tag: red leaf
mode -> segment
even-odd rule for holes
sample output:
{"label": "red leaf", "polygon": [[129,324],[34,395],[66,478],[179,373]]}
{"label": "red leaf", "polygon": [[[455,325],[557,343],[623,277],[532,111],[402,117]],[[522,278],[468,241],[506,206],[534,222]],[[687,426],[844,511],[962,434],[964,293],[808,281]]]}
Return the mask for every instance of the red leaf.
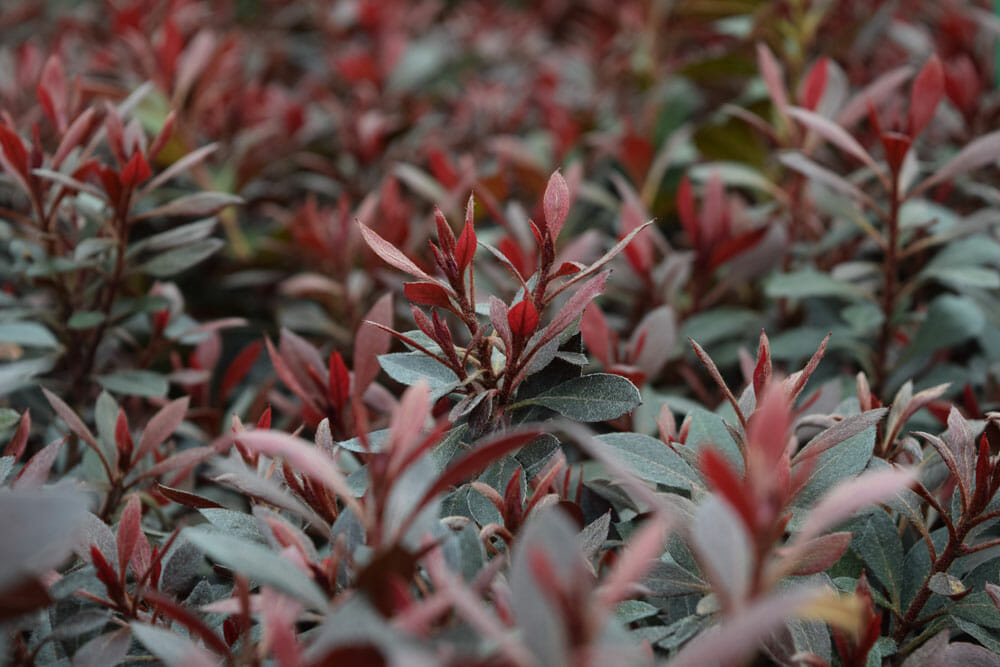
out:
{"label": "red leaf", "polygon": [[272,413],[270,404],[268,405],[259,418],[256,424],[256,428],[262,430],[266,430],[270,429],[271,425]]}
{"label": "red leaf", "polygon": [[723,181],[718,171],[713,171],[706,185],[703,195],[701,216],[699,222],[699,236],[701,240],[701,247],[705,249],[713,248],[729,235],[729,214]]}
{"label": "red leaf", "polygon": [[801,91],[801,102],[804,107],[810,110],[815,110],[818,106],[823,96],[827,84],[828,64],[828,58],[822,57],[811,67],[804,79]]}
{"label": "red leaf", "polygon": [[5,125],[0,122],[0,146],[8,164],[3,166],[13,168],[15,173],[13,175],[19,176],[22,181],[22,185],[26,187],[29,180],[29,159],[28,154],[19,136]]}
{"label": "red leaf", "polygon": [[123,170],[121,178],[122,184],[127,188],[133,188],[148,180],[151,174],[150,168],[141,150],[137,150]]}
{"label": "red leaf", "polygon": [[550,277],[553,279],[575,274],[587,267],[579,262],[563,262],[556,271]]}
{"label": "red leaf", "polygon": [[465,225],[458,239],[455,251],[455,258],[460,271],[464,271],[472,261],[477,247],[477,238],[473,226],[471,218],[471,213],[473,205],[473,201],[471,196],[468,205],[469,214],[467,217]]}
{"label": "red leaf", "polygon": [[448,255],[452,255],[454,252],[456,241],[452,230],[443,213],[439,208],[435,206],[434,214],[437,231],[437,236],[441,249]]}
{"label": "red leaf", "polygon": [[908,131],[910,139],[915,139],[934,116],[937,107],[945,92],[945,88],[943,68],[940,60],[936,54],[930,57],[916,77],[912,86],[908,122]]}
{"label": "red leaf", "polygon": [[556,171],[551,175],[544,194],[543,205],[547,231],[550,238],[555,241],[567,217],[570,203],[570,195],[567,183],[560,173]]}
{"label": "red leaf", "polygon": [[256,361],[263,347],[263,341],[257,340],[248,344],[237,354],[227,368],[220,383],[219,392],[219,397],[224,400],[231,391],[248,373]]}
{"label": "red leaf", "polygon": [[711,489],[722,496],[737,512],[747,527],[748,534],[753,534],[755,527],[755,512],[744,486],[743,481],[739,479],[726,459],[713,448],[708,447],[701,450],[699,469],[705,477]]}
{"label": "red leaf", "polygon": [[91,545],[90,550],[91,559],[96,571],[98,579],[103,583],[108,594],[115,602],[123,601],[122,592],[115,572],[104,556],[96,545]]}
{"label": "red leaf", "polygon": [[521,524],[523,509],[523,502],[521,494],[520,480],[522,469],[518,467],[507,484],[504,495],[504,508],[503,515],[505,527],[512,532],[515,532]]}
{"label": "red leaf", "polygon": [[141,531],[141,506],[138,494],[132,494],[122,513],[117,532],[117,546],[119,573],[122,587],[124,585],[125,573],[130,561]]}
{"label": "red leaf", "polygon": [[437,283],[427,282],[409,282],[404,284],[404,294],[407,299],[413,303],[428,306],[443,308],[453,312],[455,309],[451,302],[449,290]]}
{"label": "red leaf", "polygon": [[16,462],[25,450],[29,435],[31,426],[30,409],[27,409],[21,416],[17,429],[13,436],[4,449],[3,456],[12,456]]}
{"label": "red leaf", "polygon": [[542,433],[536,429],[524,430],[512,429],[497,436],[480,441],[475,449],[464,455],[443,472],[434,482],[414,508],[413,513],[417,512],[433,498],[456,484],[460,483],[480,472],[492,463],[507,454],[527,444]]}
{"label": "red leaf", "polygon": [[728,261],[754,247],[761,241],[768,231],[768,227],[762,227],[744,233],[732,238],[728,239],[713,249],[709,262],[710,268],[715,269]]}
{"label": "red leaf", "polygon": [[350,392],[350,377],[347,369],[339,352],[335,350],[330,354],[329,365],[329,398],[336,409],[341,410],[347,402]]}
{"label": "red leaf", "polygon": [[131,457],[134,447],[127,419],[123,409],[120,408],[116,421],[115,430],[115,442],[119,458],[119,467],[123,470],[127,470],[131,461]]}
{"label": "red leaf", "polygon": [[223,639],[221,638],[190,610],[160,592],[148,590],[143,592],[143,598],[149,602],[163,615],[185,626],[190,632],[203,640],[208,647],[221,654],[226,656],[230,655],[229,649]]}
{"label": "red leaf", "polygon": [[[381,330],[368,328],[356,337],[356,342],[353,358],[354,382],[353,392],[357,396],[361,396],[378,375],[380,368],[377,357],[388,352],[391,344],[391,335]],[[387,294],[380,298],[363,319],[372,322],[388,327],[392,327],[392,294]]]}
{"label": "red leaf", "polygon": [[534,332],[539,320],[539,314],[529,298],[524,298],[510,309],[507,318],[511,333],[515,338],[519,338],[523,340],[529,338]]}
{"label": "red leaf", "polygon": [[753,383],[755,396],[762,397],[762,393],[770,380],[772,368],[768,337],[762,328],[758,349],[757,362],[753,374]]}
{"label": "red leaf", "polygon": [[683,228],[688,236],[692,247],[698,247],[700,240],[699,227],[692,186],[689,179],[685,176],[681,181],[677,193],[677,204],[678,212]]}

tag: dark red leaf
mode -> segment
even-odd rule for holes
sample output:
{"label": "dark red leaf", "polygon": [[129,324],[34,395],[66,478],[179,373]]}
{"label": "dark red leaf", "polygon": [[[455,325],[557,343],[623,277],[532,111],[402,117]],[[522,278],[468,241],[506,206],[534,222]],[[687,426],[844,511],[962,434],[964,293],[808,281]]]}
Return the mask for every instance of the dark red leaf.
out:
{"label": "dark red leaf", "polygon": [[451,228],[444,214],[439,208],[435,206],[434,214],[437,231],[437,235],[440,247],[446,255],[454,255],[456,243],[455,237]]}
{"label": "dark red leaf", "polygon": [[185,491],[167,486],[157,483],[156,490],[163,495],[173,501],[181,505],[197,509],[208,508],[219,508],[224,509],[224,506],[210,499]]}
{"label": "dark red leaf", "polygon": [[731,259],[756,246],[763,238],[767,233],[767,227],[761,227],[728,239],[713,249],[709,263],[710,268],[715,269]]}
{"label": "dark red leaf", "polygon": [[755,513],[749,493],[726,459],[713,448],[707,447],[701,450],[699,467],[711,489],[722,496],[737,512],[746,526],[749,534],[753,534],[755,530]]}
{"label": "dark red leaf", "polygon": [[538,312],[529,298],[524,298],[510,309],[508,313],[508,322],[512,336],[524,340],[530,337],[534,332],[539,320],[539,316]]}
{"label": "dark red leaf", "polygon": [[829,59],[823,56],[812,66],[806,75],[803,82],[801,91],[801,100],[802,106],[810,110],[815,110],[818,106],[826,89]]}
{"label": "dark red leaf", "polygon": [[433,281],[432,277],[421,269],[398,249],[358,220],[357,224],[366,243],[379,257],[392,266],[425,281]]}
{"label": "dark red leaf", "polygon": [[130,431],[128,422],[124,410],[120,408],[116,421],[115,430],[115,441],[119,459],[119,467],[123,470],[127,470],[130,462],[134,446]]}
{"label": "dark red leaf", "polygon": [[527,444],[542,433],[535,429],[522,430],[512,429],[497,436],[487,438],[480,442],[475,449],[467,453],[445,470],[434,482],[414,509],[414,513],[424,506],[428,501],[456,484],[460,483],[480,472],[492,463],[507,454]]}
{"label": "dark red leaf", "polygon": [[425,282],[408,282],[404,284],[404,294],[407,299],[413,303],[427,306],[443,308],[451,311],[456,310],[451,301],[449,290],[437,283]]}
{"label": "dark red leaf", "polygon": [[29,175],[29,159],[28,154],[20,137],[12,130],[0,122],[0,147],[7,162],[15,171],[15,175],[19,176],[25,185],[30,180]]}
{"label": "dark red leaf", "polygon": [[941,61],[936,54],[929,58],[915,79],[912,87],[908,120],[908,129],[911,140],[916,138],[933,117],[940,101],[944,95],[945,91],[944,75]]}
{"label": "dark red leaf", "polygon": [[550,275],[552,279],[575,274],[587,267],[579,262],[563,262],[555,272]]}
{"label": "dark red leaf", "polygon": [[219,397],[224,400],[238,383],[245,377],[256,361],[263,347],[263,341],[257,340],[246,345],[231,361],[223,375],[219,388]]}
{"label": "dark red leaf", "polygon": [[147,590],[143,592],[143,598],[154,606],[160,613],[184,626],[194,635],[202,639],[208,647],[225,656],[230,656],[229,649],[224,640],[215,633],[208,625],[182,604],[178,603],[159,591]]}
{"label": "dark red leaf", "polygon": [[692,186],[689,179],[685,176],[681,181],[677,193],[677,207],[682,226],[688,236],[692,247],[698,247],[700,241],[699,226]]}
{"label": "dark red leaf", "polygon": [[48,587],[36,578],[29,578],[13,584],[0,591],[0,623],[49,606],[53,601],[48,592]]}
{"label": "dark red leaf", "polygon": [[[477,238],[473,226],[471,222],[466,222],[457,242],[455,253],[456,261],[460,271],[464,271],[471,263],[477,247]],[[470,208],[472,203],[470,198]]]}
{"label": "dark red leaf", "polygon": [[123,592],[119,584],[118,579],[114,570],[96,545],[91,545],[90,550],[91,559],[96,571],[97,576],[104,586],[109,596],[114,602],[119,603],[124,602]]}
{"label": "dark red leaf", "polygon": [[504,511],[503,511],[505,527],[512,532],[516,532],[521,523],[523,508],[523,503],[521,495],[520,481],[522,469],[518,467],[507,484],[504,495]]}
{"label": "dark red leaf", "polygon": [[341,356],[339,352],[335,350],[330,354],[329,365],[329,398],[334,407],[340,410],[346,405],[350,392],[350,376]]}
{"label": "dark red leaf", "polygon": [[148,180],[151,174],[150,168],[141,150],[137,150],[122,171],[121,180],[123,186],[127,188],[133,188]]}

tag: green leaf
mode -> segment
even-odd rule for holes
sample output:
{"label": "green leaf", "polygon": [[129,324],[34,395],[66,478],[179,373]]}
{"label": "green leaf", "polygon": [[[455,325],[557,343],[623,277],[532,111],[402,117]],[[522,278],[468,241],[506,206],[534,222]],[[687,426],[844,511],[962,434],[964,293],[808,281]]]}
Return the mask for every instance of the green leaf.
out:
{"label": "green leaf", "polygon": [[974,638],[986,648],[996,653],[1000,654],[1000,637],[994,632],[962,617],[963,616],[951,614],[950,618],[957,627]]}
{"label": "green leaf", "polygon": [[639,433],[612,433],[597,436],[597,440],[605,444],[613,451],[614,455],[629,467],[640,478],[675,488],[687,490],[704,488],[699,475],[694,469],[666,444],[659,440]]}
{"label": "green leaf", "polygon": [[624,624],[630,623],[656,615],[659,611],[657,607],[645,602],[637,600],[627,600],[618,604],[615,608],[614,613],[616,618]]}
{"label": "green leaf", "polygon": [[874,575],[887,591],[889,599],[896,609],[900,609],[901,599],[901,569],[904,559],[904,550],[899,538],[895,521],[883,510],[879,509],[864,518],[864,527],[854,533],[851,546],[852,550],[864,561],[870,575]]}
{"label": "green leaf", "polygon": [[57,348],[60,344],[53,334],[44,326],[35,322],[20,321],[0,323],[0,342],[34,347],[49,348]]}
{"label": "green leaf", "polygon": [[161,375],[150,371],[134,370],[127,370],[99,376],[97,380],[100,385],[106,389],[120,394],[149,397],[162,397],[166,395],[168,390],[167,380]]}
{"label": "green leaf", "polygon": [[402,384],[411,386],[422,380],[427,382],[431,390],[431,400],[434,401],[448,394],[458,386],[459,380],[453,371],[432,358],[420,352],[411,353],[391,353],[378,356],[378,361],[384,371],[393,379]]}
{"label": "green leaf", "polygon": [[[809,508],[828,490],[843,479],[856,475],[865,469],[871,459],[875,444],[876,428],[873,426],[831,447],[817,456],[810,462],[805,462],[800,465],[811,465],[808,480],[792,502],[794,506],[800,508]],[[801,512],[796,512],[796,519],[800,516]]]}
{"label": "green leaf", "polygon": [[805,269],[796,272],[779,274],[766,281],[765,292],[770,298],[787,298],[800,299],[810,297],[833,297],[854,300],[864,296],[863,292],[849,283],[834,278],[828,274],[819,272],[813,269]]}
{"label": "green leaf", "polygon": [[132,633],[146,649],[167,667],[181,667],[191,663],[193,657],[214,657],[216,656],[184,636],[158,626],[134,622],[129,625]]}
{"label": "green leaf", "polygon": [[995,269],[976,266],[946,266],[942,267],[929,268],[922,272],[925,277],[937,280],[945,284],[956,288],[967,287],[975,287],[989,289],[1000,287],[1000,277]]}
{"label": "green leaf", "polygon": [[568,380],[539,395],[520,401],[516,406],[538,405],[551,409],[565,416],[584,422],[599,422],[617,418],[634,410],[641,402],[639,390],[627,379],[618,375],[602,373],[595,373]]}
{"label": "green leaf", "polygon": [[684,340],[691,338],[699,342],[701,346],[706,348],[721,340],[745,336],[748,331],[759,331],[762,321],[761,315],[752,310],[727,307],[710,309],[686,319],[681,328],[681,334],[677,339]]}
{"label": "green leaf", "polygon": [[736,442],[723,421],[718,415],[703,409],[697,409],[690,413],[691,420],[685,446],[697,451],[708,446],[712,447],[724,454],[731,464],[737,467],[737,471],[742,474],[744,467],[743,457]]}
{"label": "green leaf", "polygon": [[68,320],[67,325],[69,329],[78,330],[84,330],[93,328],[105,321],[105,317],[104,313],[96,311],[80,311],[73,314]]}
{"label": "green leaf", "polygon": [[225,245],[224,240],[211,238],[185,246],[169,250],[158,255],[141,266],[141,270],[156,278],[168,277],[181,272],[205,260]]}
{"label": "green leaf", "polygon": [[13,409],[7,408],[0,408],[0,431],[3,431],[15,425],[20,419],[21,415]]}
{"label": "green leaf", "polygon": [[200,508],[199,512],[215,527],[224,534],[253,541],[262,544],[268,543],[261,531],[256,518],[252,515],[232,510],[219,508]]}
{"label": "green leaf", "polygon": [[670,559],[658,561],[653,564],[643,581],[643,585],[648,588],[654,597],[670,597],[686,595],[695,593],[703,594],[710,590],[709,585],[696,575]]}
{"label": "green leaf", "polygon": [[985,326],[985,318],[980,308],[969,298],[948,294],[941,294],[930,303],[925,318],[899,363],[919,357],[925,358],[938,349],[954,346],[978,335]]}
{"label": "green leaf", "polygon": [[325,610],[328,605],[327,597],[317,585],[301,571],[276,553],[257,543],[238,537],[222,534],[216,529],[199,526],[184,529],[183,534],[186,538],[213,560],[235,571],[245,574],[258,582],[267,584],[307,604],[314,609]]}

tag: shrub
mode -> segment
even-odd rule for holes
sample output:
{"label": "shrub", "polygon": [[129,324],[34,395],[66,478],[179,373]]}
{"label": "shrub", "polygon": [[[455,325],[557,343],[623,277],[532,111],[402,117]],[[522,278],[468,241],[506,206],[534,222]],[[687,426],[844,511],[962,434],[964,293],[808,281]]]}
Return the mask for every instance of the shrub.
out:
{"label": "shrub", "polygon": [[1000,250],[997,235],[994,18],[975,3],[701,3],[258,2],[17,3],[0,29],[0,513],[0,653],[12,664],[325,665],[883,665],[994,664],[1000,651],[1000,591],[997,574],[1000,423],[996,377]]}

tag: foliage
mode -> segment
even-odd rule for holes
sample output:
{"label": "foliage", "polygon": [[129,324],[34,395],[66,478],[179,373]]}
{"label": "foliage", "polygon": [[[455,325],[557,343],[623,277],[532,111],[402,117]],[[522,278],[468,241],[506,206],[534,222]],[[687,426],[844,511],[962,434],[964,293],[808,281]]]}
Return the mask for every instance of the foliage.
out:
{"label": "foliage", "polygon": [[394,0],[64,3],[22,1],[0,16],[0,619],[0,654],[8,664],[325,665],[879,665],[1000,664],[1000,381],[997,179],[996,18],[979,2],[405,2]]}

